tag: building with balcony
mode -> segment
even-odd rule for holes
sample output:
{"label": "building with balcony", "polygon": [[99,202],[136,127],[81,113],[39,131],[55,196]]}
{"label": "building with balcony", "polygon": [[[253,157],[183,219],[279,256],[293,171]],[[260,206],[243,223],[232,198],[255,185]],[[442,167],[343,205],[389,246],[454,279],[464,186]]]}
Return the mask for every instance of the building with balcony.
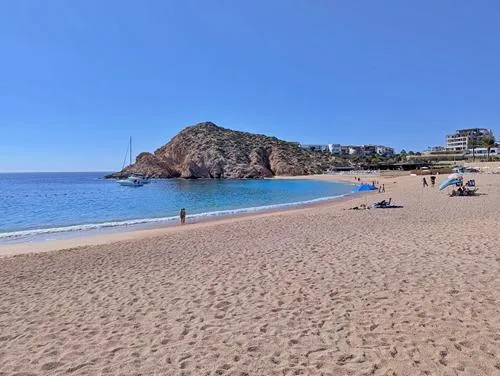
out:
{"label": "building with balcony", "polygon": [[377,154],[377,146],[375,145],[362,145],[361,148],[364,155],[373,155]]}
{"label": "building with balcony", "polygon": [[471,128],[469,129],[464,129],[458,130],[453,134],[446,136],[446,150],[451,151],[455,151],[464,152],[471,147],[474,141],[479,139],[483,137],[493,137],[493,134],[491,130],[483,128]]}
{"label": "building with balcony", "polygon": [[338,155],[342,154],[342,148],[340,144],[328,144],[328,150],[329,150],[331,154]]}
{"label": "building with balcony", "polygon": [[384,156],[391,156],[395,153],[393,148],[381,145],[352,145],[330,144],[325,145],[319,144],[301,144],[300,146],[305,149],[315,151],[328,151],[334,155],[374,155],[376,154]]}
{"label": "building with balcony", "polygon": [[380,145],[377,145],[376,148],[376,153],[383,156],[390,156],[394,155],[394,148],[389,147]]}
{"label": "building with balcony", "polygon": [[352,145],[348,147],[348,154],[351,155],[362,155],[364,154],[361,146],[358,146]]}

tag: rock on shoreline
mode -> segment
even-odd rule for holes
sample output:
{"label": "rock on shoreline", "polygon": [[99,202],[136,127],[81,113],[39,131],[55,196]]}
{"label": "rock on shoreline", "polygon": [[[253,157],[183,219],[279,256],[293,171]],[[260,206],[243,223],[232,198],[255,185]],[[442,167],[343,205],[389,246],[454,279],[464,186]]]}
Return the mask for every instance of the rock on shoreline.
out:
{"label": "rock on shoreline", "polygon": [[107,178],[122,178],[134,173],[156,178],[261,178],[285,175],[293,176],[323,173],[333,164],[334,158],[330,155],[323,153],[305,150],[295,143],[283,141],[273,137],[226,129],[209,122],[204,122],[186,128],[179,133],[169,142],[152,153],[144,152],[138,155],[135,163],[125,168],[121,171],[107,176]]}

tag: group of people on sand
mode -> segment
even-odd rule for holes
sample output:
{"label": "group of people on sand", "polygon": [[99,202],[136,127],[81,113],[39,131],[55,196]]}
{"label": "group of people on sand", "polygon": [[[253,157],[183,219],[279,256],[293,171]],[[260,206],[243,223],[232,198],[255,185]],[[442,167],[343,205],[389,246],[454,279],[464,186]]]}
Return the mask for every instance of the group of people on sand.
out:
{"label": "group of people on sand", "polygon": [[476,194],[477,190],[476,183],[474,179],[470,180],[468,180],[464,185],[463,183],[459,185],[457,190],[453,189],[451,193],[450,194],[451,197],[456,196],[472,196]]}
{"label": "group of people on sand", "polygon": [[450,194],[451,197],[456,196],[461,196],[468,195],[468,192],[465,187],[460,186],[457,190],[452,190],[452,192]]}
{"label": "group of people on sand", "polygon": [[[456,184],[458,187],[458,189],[453,189],[450,195],[451,196],[466,196],[475,195],[477,191],[477,187],[475,185],[475,180],[470,180],[463,184],[461,180],[460,182]],[[422,177],[422,182],[423,188],[425,188],[429,186],[426,177]],[[430,176],[431,187],[434,187],[436,182],[436,176]]]}
{"label": "group of people on sand", "polygon": [[378,187],[378,193],[385,193],[385,184],[380,184],[379,181],[372,181],[372,186],[374,187]]}
{"label": "group of people on sand", "polygon": [[[379,181],[372,180],[371,184],[373,187],[378,188],[378,192],[381,193],[385,193],[385,184],[380,184]],[[359,177],[354,177],[354,180],[358,182],[363,183]]]}
{"label": "group of people on sand", "polygon": [[[436,182],[436,176],[430,176],[431,186],[432,187],[434,187]],[[429,186],[429,183],[428,185],[426,177],[423,177],[422,180],[423,188],[425,188]]]}

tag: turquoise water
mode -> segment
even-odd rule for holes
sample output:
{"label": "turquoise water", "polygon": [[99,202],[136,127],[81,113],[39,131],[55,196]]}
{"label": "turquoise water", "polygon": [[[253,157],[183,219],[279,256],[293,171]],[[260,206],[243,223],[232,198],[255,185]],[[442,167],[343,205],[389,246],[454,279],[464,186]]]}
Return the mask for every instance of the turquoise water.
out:
{"label": "turquoise water", "polygon": [[2,199],[0,203],[0,241],[43,234],[126,226],[148,223],[175,221],[180,208],[185,207],[189,218],[197,218],[242,213],[300,204],[345,195],[352,191],[353,186],[348,184],[307,180],[185,180],[181,179],[157,180],[141,187],[123,187],[113,180],[102,180],[103,172],[97,173],[34,173],[0,174],[0,190]]}

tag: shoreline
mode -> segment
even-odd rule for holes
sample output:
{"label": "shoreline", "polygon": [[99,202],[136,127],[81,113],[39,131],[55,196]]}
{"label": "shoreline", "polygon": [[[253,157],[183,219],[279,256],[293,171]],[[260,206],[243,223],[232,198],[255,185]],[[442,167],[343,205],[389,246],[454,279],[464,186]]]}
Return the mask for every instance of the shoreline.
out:
{"label": "shoreline", "polygon": [[[132,231],[175,226],[179,219],[178,215],[164,217],[158,217],[142,218],[104,222],[86,223],[56,227],[13,231],[4,233],[0,233],[0,245],[14,244],[27,242],[30,243],[39,243],[52,239],[40,239],[49,236],[53,236],[57,239],[62,239],[81,236],[102,234],[126,231]],[[336,200],[357,193],[352,192],[335,196],[326,196],[302,201],[282,203],[251,207],[219,210],[219,211],[195,213],[190,214],[191,223],[195,223],[211,219],[224,218],[243,215],[295,208],[304,207],[318,203]]]}
{"label": "shoreline", "polygon": [[[23,239],[0,242],[0,258],[19,255],[55,251],[83,247],[89,245],[103,245],[116,242],[154,237],[177,232],[186,231],[193,228],[229,223],[238,220],[251,219],[294,212],[318,207],[333,206],[377,193],[375,190],[371,192],[354,192],[333,197],[322,197],[302,202],[278,204],[252,208],[241,208],[246,211],[224,214],[233,210],[222,211],[218,214],[202,216],[209,213],[192,214],[187,216],[187,224],[183,226],[178,223],[177,216],[170,219],[161,219],[129,225],[121,225],[83,230],[73,230],[39,234]],[[317,180],[356,184],[351,176],[315,175],[307,176],[281,177],[277,179],[292,179]],[[36,239],[43,236],[54,236],[56,239]]]}

